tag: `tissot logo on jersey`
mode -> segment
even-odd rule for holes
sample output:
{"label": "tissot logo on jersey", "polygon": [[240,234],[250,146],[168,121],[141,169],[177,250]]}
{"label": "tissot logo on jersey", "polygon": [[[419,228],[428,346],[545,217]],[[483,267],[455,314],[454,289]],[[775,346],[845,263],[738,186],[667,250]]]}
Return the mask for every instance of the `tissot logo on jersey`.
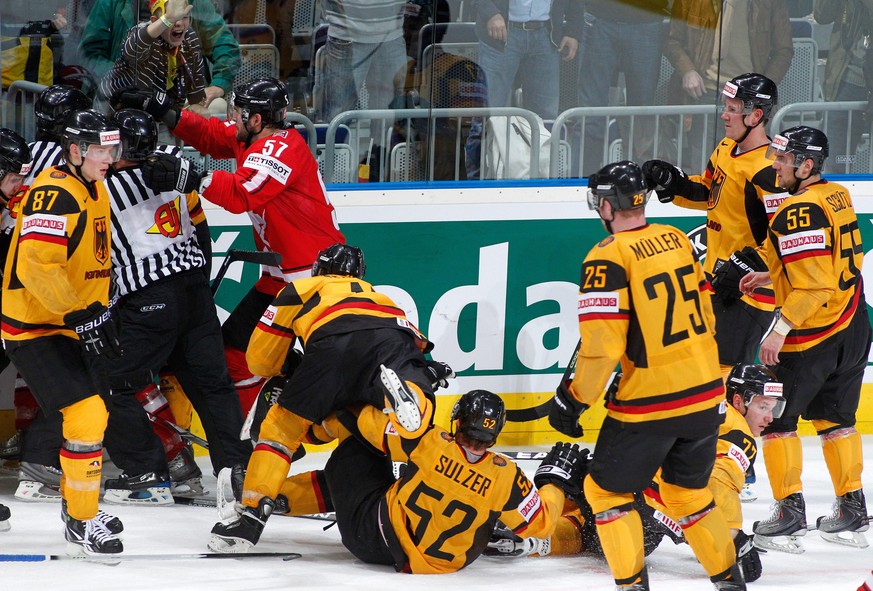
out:
{"label": "tissot logo on jersey", "polygon": [[800,253],[806,251],[821,250],[826,248],[826,235],[824,230],[811,230],[813,231],[800,232],[779,238],[779,250],[783,256]]}
{"label": "tissot logo on jersey", "polygon": [[290,168],[272,156],[268,156],[261,154],[253,154],[248,156],[243,164],[244,167],[259,170],[264,172],[283,184],[286,184],[291,173],[291,168]]}
{"label": "tissot logo on jersey", "polygon": [[579,295],[578,310],[579,315],[592,314],[615,313],[619,313],[619,297],[618,292],[589,292]]}

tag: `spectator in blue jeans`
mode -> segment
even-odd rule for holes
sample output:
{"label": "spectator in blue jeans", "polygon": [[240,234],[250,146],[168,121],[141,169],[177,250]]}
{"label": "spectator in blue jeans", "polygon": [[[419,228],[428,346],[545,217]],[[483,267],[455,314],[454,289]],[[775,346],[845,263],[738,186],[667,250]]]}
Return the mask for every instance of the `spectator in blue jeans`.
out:
{"label": "spectator in blue jeans", "polygon": [[584,22],[582,2],[572,0],[474,0],[476,19],[476,33],[479,40],[479,65],[485,72],[487,82],[489,106],[496,107],[507,106],[516,75],[521,69],[522,77],[523,106],[548,120],[556,118],[558,113],[559,83],[559,59],[571,60],[575,57]]}
{"label": "spectator in blue jeans", "polygon": [[[522,72],[522,106],[547,120],[554,120],[558,115],[560,59],[569,61],[575,59],[584,24],[584,13],[581,1],[575,0],[474,0],[473,4],[476,16],[476,34],[479,40],[479,65],[485,74],[488,91],[488,106],[502,107],[510,104],[509,98],[517,73]],[[479,178],[480,142],[483,124],[481,119],[474,118],[465,148],[468,179]]]}
{"label": "spectator in blue jeans", "polygon": [[[653,104],[660,71],[663,39],[666,31],[663,20],[668,16],[666,0],[589,0],[586,12],[585,47],[580,60],[578,100],[581,107],[608,106],[609,91],[620,71],[624,73],[626,92],[626,105],[631,106],[649,106]],[[608,162],[603,160],[605,137],[605,117],[586,118],[585,125],[582,176],[590,175]],[[626,158],[642,161],[653,158],[654,121],[636,118],[632,141],[634,150],[628,151],[631,141],[628,124],[622,131],[624,153]]]}

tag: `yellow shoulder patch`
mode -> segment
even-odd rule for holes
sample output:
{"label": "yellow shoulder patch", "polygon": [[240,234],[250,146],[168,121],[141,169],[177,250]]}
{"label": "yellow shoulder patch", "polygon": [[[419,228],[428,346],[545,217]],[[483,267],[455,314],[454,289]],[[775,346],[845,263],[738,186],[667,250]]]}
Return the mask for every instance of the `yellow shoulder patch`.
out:
{"label": "yellow shoulder patch", "polygon": [[453,437],[448,433],[444,431],[440,431],[440,435],[444,440],[449,441],[453,441]]}
{"label": "yellow shoulder patch", "polygon": [[499,455],[500,454],[494,454],[493,459],[493,463],[498,466],[502,467],[507,465],[507,461],[504,457]]}
{"label": "yellow shoulder patch", "polygon": [[597,246],[602,248],[614,241],[615,237],[611,235],[604,239],[600,242],[599,242]]}
{"label": "yellow shoulder patch", "polygon": [[51,178],[62,179],[67,177],[68,175],[62,171],[56,170],[52,172],[51,171],[50,176]]}

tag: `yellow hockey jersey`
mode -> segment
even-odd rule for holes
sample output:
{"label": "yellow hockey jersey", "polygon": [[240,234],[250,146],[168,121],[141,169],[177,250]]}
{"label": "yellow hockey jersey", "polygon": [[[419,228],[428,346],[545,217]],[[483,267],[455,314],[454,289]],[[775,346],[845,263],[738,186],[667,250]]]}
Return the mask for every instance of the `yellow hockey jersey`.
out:
{"label": "yellow hockey jersey", "polygon": [[[740,154],[736,153],[737,142],[725,137],[714,150],[703,174],[689,177],[691,181],[704,185],[708,192],[706,201],[696,201],[684,196],[677,195],[673,202],[683,207],[707,211],[707,250],[703,266],[707,279],[711,279],[713,268],[717,260],[728,260],[731,254],[747,246],[758,247],[766,237],[769,218],[773,215],[781,202],[787,197],[787,193],[776,186],[776,174],[771,161],[765,158],[767,144]],[[744,296],[742,300],[754,307],[769,311],[774,310],[774,294],[768,286],[756,290],[752,297]]]}
{"label": "yellow hockey jersey", "polygon": [[725,399],[714,333],[714,320],[707,283],[689,241],[683,232],[671,226],[652,224],[632,230],[619,232],[596,245],[588,254],[582,266],[578,311],[581,340],[575,375],[570,387],[576,399],[590,406],[599,399],[609,376],[620,360],[623,374],[615,399],[605,401],[609,417],[645,431],[689,435],[711,433],[722,420]]}
{"label": "yellow hockey jersey", "polygon": [[472,463],[451,435],[439,427],[432,427],[418,439],[401,439],[381,410],[368,406],[361,411],[357,424],[362,434],[371,444],[389,454],[393,461],[408,463],[402,476],[387,490],[386,499],[392,528],[407,558],[407,568],[411,573],[432,574],[454,572],[473,562],[485,550],[497,518],[522,537],[551,537],[564,506],[564,492],[556,485],[547,485],[538,490],[515,463],[504,456],[489,451]]}
{"label": "yellow hockey jersey", "polygon": [[[716,458],[708,485],[716,503],[724,513],[730,528],[743,529],[743,518],[739,495],[745,482],[746,473],[754,464],[757,454],[756,441],[741,413],[732,406],[728,405],[724,423],[719,428],[719,435]],[[668,510],[660,498],[659,489],[661,482],[661,474],[660,469],[654,479],[651,487],[644,492],[647,504],[669,516],[674,522],[678,522],[679,517]]]}
{"label": "yellow hockey jersey", "polygon": [[369,283],[351,276],[321,275],[297,279],[288,284],[265,311],[251,336],[246,356],[250,371],[255,375],[268,376],[278,375],[295,336],[302,338],[304,347],[311,340],[358,330],[378,328],[392,328],[410,332],[423,352],[427,352],[433,347],[388,296],[375,291]]}
{"label": "yellow hockey jersey", "polygon": [[87,185],[69,173],[66,165],[45,169],[37,178],[21,202],[5,267],[2,288],[2,338],[6,340],[24,340],[56,334],[77,338],[76,333],[64,326],[64,314],[85,308],[92,302],[108,303],[111,279],[110,202],[103,181]]}
{"label": "yellow hockey jersey", "polygon": [[783,201],[772,220],[763,250],[770,272],[776,296],[776,305],[781,307],[782,315],[796,327],[786,338],[782,352],[801,352],[824,343],[848,327],[859,305],[865,305],[861,272],[864,251],[857,219],[848,190],[839,184],[822,180]]}

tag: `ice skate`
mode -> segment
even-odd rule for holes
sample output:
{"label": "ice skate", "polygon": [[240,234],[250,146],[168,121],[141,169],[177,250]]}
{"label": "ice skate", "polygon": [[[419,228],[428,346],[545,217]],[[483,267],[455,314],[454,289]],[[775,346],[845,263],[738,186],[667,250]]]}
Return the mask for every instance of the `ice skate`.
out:
{"label": "ice skate", "polygon": [[823,516],[818,518],[816,524],[822,538],[830,542],[862,549],[870,546],[863,532],[868,531],[870,518],[868,515],[863,491],[859,489],[848,493],[837,498],[834,503],[833,512],[830,516]]}
{"label": "ice skate", "polygon": [[12,436],[0,442],[0,459],[12,459],[14,460],[19,459],[21,452],[21,430],[15,432]]}
{"label": "ice skate", "polygon": [[16,499],[27,502],[61,502],[60,485],[62,471],[52,466],[21,461],[18,474],[19,482],[18,487],[14,495]]}
{"label": "ice skate", "polygon": [[380,365],[380,377],[386,393],[385,400],[387,413],[393,411],[401,427],[411,433],[417,431],[421,426],[421,412],[415,392],[411,391],[405,382],[399,378],[395,372],[384,365]]}
{"label": "ice skate", "polygon": [[752,502],[758,499],[758,496],[751,487],[750,483],[745,483],[742,488],[739,495],[740,501],[744,503]]}
{"label": "ice skate", "polygon": [[11,516],[11,512],[9,508],[4,505],[0,504],[0,532],[10,531],[11,527],[10,520]]}
{"label": "ice skate", "polygon": [[169,471],[171,483],[171,492],[173,496],[188,497],[197,497],[209,494],[202,485],[202,472],[196,463],[193,451],[190,446],[185,446],[173,459],[168,462]]}
{"label": "ice skate", "polygon": [[102,556],[122,553],[124,544],[108,530],[96,517],[89,520],[78,520],[71,517],[67,512],[67,507],[65,501],[62,505],[62,516],[65,526],[65,537],[67,541],[67,554],[71,556]]}
{"label": "ice skate", "polygon": [[171,492],[169,474],[163,473],[148,472],[134,476],[123,474],[117,478],[105,480],[105,488],[104,501],[111,504],[130,504],[156,506],[173,505],[174,501]]}
{"label": "ice skate", "polygon": [[269,497],[262,497],[257,508],[238,505],[236,518],[228,523],[221,522],[216,524],[211,531],[211,535],[208,546],[211,550],[222,553],[247,553],[258,542],[266,523],[274,507],[274,502]]}
{"label": "ice skate", "polygon": [[790,495],[774,504],[772,514],[767,520],[757,521],[753,524],[754,540],[755,545],[760,548],[798,554],[803,553],[805,550],[799,537],[804,536],[807,532],[807,525],[805,515],[805,503],[802,493],[798,492]]}

